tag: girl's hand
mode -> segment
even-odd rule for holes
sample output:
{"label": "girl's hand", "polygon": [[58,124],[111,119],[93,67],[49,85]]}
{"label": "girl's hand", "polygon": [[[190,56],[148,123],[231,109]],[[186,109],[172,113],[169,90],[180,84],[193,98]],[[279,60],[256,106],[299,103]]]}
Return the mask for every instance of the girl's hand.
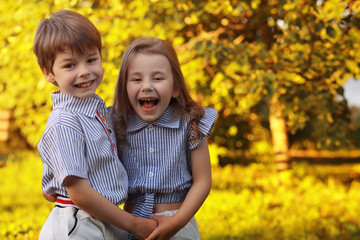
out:
{"label": "girl's hand", "polygon": [[148,236],[155,230],[158,225],[158,224],[155,219],[150,219],[138,217],[137,219],[137,223],[138,223],[133,230],[135,230],[134,231],[133,235],[141,239],[145,239]]}
{"label": "girl's hand", "polygon": [[154,231],[144,240],[167,240],[171,238],[173,236],[182,228],[177,225],[179,225],[175,217],[173,216],[158,216],[156,215],[151,218],[158,222],[158,227],[154,229]]}
{"label": "girl's hand", "polygon": [[55,202],[57,199],[57,194],[47,194],[44,192],[42,192],[43,197],[48,201],[51,202]]}

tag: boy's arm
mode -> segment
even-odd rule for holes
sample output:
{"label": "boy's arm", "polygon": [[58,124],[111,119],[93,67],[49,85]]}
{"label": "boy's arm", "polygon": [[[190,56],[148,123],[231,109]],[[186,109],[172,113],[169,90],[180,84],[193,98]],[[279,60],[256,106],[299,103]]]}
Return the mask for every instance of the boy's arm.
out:
{"label": "boy's arm", "polygon": [[55,202],[57,199],[57,194],[47,194],[44,192],[42,192],[43,197],[48,201],[51,202]]}
{"label": "boy's arm", "polygon": [[186,197],[179,210],[175,215],[170,217],[160,216],[156,216],[152,217],[159,222],[159,226],[154,230],[146,240],[156,239],[160,240],[169,238],[172,236],[187,224],[199,209],[207,197],[210,191],[211,185],[211,166],[209,153],[207,139],[206,137],[196,148],[191,151],[191,161],[192,169],[193,183]]}
{"label": "boy's arm", "polygon": [[65,178],[64,183],[67,189],[69,195],[72,201],[83,210],[100,220],[104,221],[129,232],[135,236],[139,237],[143,239],[149,235],[157,225],[157,224],[154,220],[142,218],[135,217],[129,213],[121,209],[115,205],[94,189],[91,186],[87,179],[82,178],[74,176],[69,176]]}

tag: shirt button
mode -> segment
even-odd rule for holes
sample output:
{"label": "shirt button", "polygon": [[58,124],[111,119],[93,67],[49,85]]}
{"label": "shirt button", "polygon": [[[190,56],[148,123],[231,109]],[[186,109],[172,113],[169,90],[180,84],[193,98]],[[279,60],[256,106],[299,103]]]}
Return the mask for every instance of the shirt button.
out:
{"label": "shirt button", "polygon": [[153,124],[152,126],[151,124],[149,127],[149,130],[153,130],[154,128]]}
{"label": "shirt button", "polygon": [[154,148],[150,147],[152,148],[149,148],[149,152],[152,153],[154,152]]}
{"label": "shirt button", "polygon": [[151,173],[150,171],[149,176],[151,179],[154,175],[154,173],[152,172]]}

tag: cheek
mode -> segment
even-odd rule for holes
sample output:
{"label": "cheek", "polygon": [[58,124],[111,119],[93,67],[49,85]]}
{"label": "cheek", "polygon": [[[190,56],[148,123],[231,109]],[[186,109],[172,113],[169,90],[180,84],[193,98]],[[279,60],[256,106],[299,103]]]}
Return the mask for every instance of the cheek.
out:
{"label": "cheek", "polygon": [[135,97],[136,97],[136,89],[131,84],[127,84],[126,91],[127,89],[127,95],[130,100]]}

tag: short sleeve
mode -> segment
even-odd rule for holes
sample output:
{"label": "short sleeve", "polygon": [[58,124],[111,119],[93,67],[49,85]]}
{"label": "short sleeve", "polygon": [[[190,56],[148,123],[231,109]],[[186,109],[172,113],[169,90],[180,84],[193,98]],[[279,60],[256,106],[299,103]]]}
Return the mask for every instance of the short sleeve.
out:
{"label": "short sleeve", "polygon": [[59,125],[55,125],[44,135],[41,147],[39,151],[43,161],[53,173],[53,174],[57,181],[62,185],[64,180],[68,176],[77,176],[83,178],[87,178],[87,163],[85,159],[85,145],[84,136],[78,131],[69,127]]}
{"label": "short sleeve", "polygon": [[[200,120],[198,126],[198,127],[200,131],[204,136],[205,137],[209,138],[215,122],[217,114],[217,110],[215,109],[209,108],[205,108],[204,111],[204,115]],[[202,140],[203,138],[198,140],[189,142],[189,149],[192,150],[198,146]],[[192,130],[190,133],[190,140],[195,134]]]}

